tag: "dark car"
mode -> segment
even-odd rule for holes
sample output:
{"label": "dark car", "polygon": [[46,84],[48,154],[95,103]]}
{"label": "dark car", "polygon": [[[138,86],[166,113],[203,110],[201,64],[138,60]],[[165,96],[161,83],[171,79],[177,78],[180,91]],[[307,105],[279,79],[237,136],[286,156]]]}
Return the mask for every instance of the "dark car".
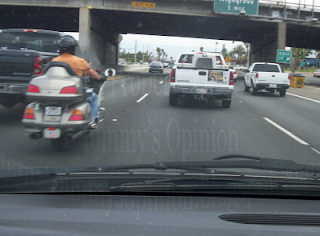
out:
{"label": "dark car", "polygon": [[152,62],[149,67],[149,72],[154,72],[154,71],[158,72],[163,73],[164,66],[163,65],[161,62]]}

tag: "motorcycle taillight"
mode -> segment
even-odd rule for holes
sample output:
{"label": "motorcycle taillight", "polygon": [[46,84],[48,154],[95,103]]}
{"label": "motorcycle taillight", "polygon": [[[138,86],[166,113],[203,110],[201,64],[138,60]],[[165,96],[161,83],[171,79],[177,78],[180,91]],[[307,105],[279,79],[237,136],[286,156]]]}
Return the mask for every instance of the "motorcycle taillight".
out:
{"label": "motorcycle taillight", "polygon": [[40,93],[40,88],[38,86],[30,84],[28,87],[27,92],[36,93]]}
{"label": "motorcycle taillight", "polygon": [[76,94],[78,92],[76,86],[67,86],[69,87],[65,87],[61,89],[60,93],[69,94]]}
{"label": "motorcycle taillight", "polygon": [[23,119],[33,119],[33,120],[35,119],[34,112],[34,108],[30,107],[28,108],[26,108],[24,112]]}
{"label": "motorcycle taillight", "polygon": [[85,120],[85,116],[83,112],[81,110],[75,109],[72,113],[69,119],[69,121],[76,121]]}

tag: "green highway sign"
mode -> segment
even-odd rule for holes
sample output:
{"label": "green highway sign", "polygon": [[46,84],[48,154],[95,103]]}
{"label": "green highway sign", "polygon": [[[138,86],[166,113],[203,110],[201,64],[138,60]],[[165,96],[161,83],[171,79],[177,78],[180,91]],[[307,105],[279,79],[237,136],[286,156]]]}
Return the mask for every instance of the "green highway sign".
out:
{"label": "green highway sign", "polygon": [[306,63],[305,62],[301,62],[300,65],[301,66],[305,66]]}
{"label": "green highway sign", "polygon": [[256,15],[258,14],[258,10],[259,0],[215,0],[214,3],[214,10],[215,12],[226,13],[231,13],[238,14],[241,12],[245,12],[246,15]]}
{"label": "green highway sign", "polygon": [[285,63],[289,64],[291,63],[291,59],[292,53],[291,51],[282,50],[278,49],[277,51],[277,55],[276,62],[281,63]]}

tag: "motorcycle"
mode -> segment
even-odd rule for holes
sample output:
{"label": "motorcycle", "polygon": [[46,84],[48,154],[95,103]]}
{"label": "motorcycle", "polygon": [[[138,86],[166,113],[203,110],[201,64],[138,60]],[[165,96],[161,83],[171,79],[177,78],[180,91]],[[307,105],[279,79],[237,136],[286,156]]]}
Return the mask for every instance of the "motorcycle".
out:
{"label": "motorcycle", "polygon": [[[102,122],[104,118],[105,110],[102,106],[104,94],[103,91],[106,81],[107,76],[115,75],[115,69],[107,69],[103,75],[101,80],[90,79],[89,77],[79,77],[67,63],[61,62],[50,62],[46,68],[43,75],[32,79],[29,84],[26,94],[26,100],[29,103],[25,109],[22,122],[27,134],[31,139],[36,140],[43,138],[50,139],[53,148],[57,151],[63,151],[67,149],[70,142],[77,139],[85,134],[89,133],[94,122]],[[89,103],[84,100],[91,96],[94,91],[97,95],[98,105],[98,117],[96,121],[91,119],[91,107]]]}

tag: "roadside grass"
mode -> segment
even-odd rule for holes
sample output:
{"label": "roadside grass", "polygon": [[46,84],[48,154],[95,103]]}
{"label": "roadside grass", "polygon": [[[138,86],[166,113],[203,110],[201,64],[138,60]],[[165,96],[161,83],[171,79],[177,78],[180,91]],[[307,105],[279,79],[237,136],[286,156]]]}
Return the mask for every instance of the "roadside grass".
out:
{"label": "roadside grass", "polygon": [[[309,67],[305,68],[297,68],[295,72],[312,72],[312,73],[316,71],[318,69],[313,67],[311,68],[307,68]],[[287,68],[287,69],[284,70],[287,71],[292,72],[291,68]]]}

